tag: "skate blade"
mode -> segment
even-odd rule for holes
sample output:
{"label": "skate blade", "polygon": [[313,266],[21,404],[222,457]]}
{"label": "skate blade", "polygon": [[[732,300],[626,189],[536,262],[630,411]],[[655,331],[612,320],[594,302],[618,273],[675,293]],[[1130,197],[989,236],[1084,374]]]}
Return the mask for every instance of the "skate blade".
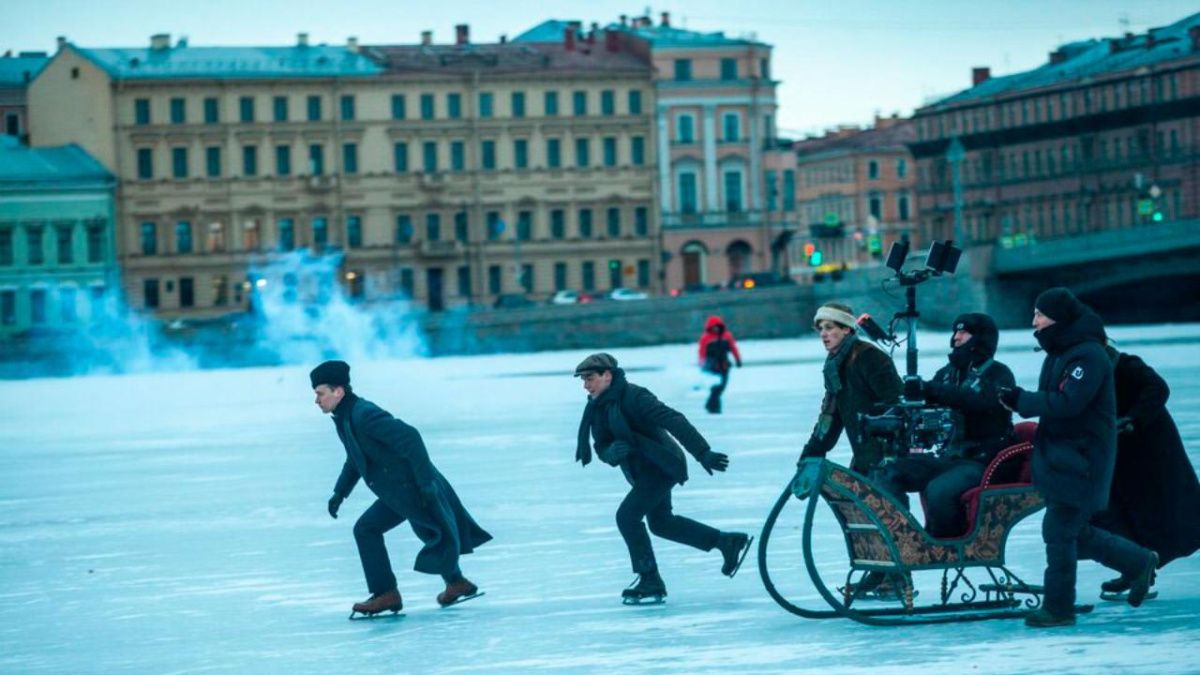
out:
{"label": "skate blade", "polygon": [[443,605],[440,606],[443,608],[447,608],[482,596],[487,593],[481,591],[474,594],[462,596],[454,601],[454,602]]}
{"label": "skate blade", "polygon": [[352,621],[366,621],[382,619],[396,619],[405,617],[406,615],[402,610],[385,610],[384,611],[370,614],[352,611],[348,619]]}
{"label": "skate blade", "polygon": [[750,536],[747,541],[740,555],[736,564],[732,570],[728,575],[729,578],[734,578],[740,569],[749,551],[754,540],[754,536]]}
{"label": "skate blade", "polygon": [[[1128,602],[1128,591],[1124,591],[1119,593],[1107,592],[1101,592],[1100,597],[1103,600],[1111,602]],[[1158,598],[1158,591],[1149,591],[1143,599],[1146,601]]]}
{"label": "skate blade", "polygon": [[659,596],[649,596],[642,598],[627,597],[622,599],[622,603],[629,606],[644,605],[658,605],[665,604],[665,596]]}

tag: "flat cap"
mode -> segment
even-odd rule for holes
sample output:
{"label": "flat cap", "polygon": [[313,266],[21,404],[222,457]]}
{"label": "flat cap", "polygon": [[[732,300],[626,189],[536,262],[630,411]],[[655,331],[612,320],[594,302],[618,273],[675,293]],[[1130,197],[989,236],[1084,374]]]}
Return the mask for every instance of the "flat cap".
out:
{"label": "flat cap", "polygon": [[601,352],[590,355],[583,360],[575,369],[575,376],[585,375],[590,372],[601,372],[614,369],[618,364],[616,358],[609,354]]}

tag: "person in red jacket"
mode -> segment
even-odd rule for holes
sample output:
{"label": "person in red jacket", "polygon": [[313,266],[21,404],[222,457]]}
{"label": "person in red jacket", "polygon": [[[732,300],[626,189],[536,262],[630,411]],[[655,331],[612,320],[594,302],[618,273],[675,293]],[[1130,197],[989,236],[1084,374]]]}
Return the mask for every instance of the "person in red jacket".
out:
{"label": "person in red jacket", "polygon": [[727,385],[731,361],[731,355],[738,368],[743,365],[734,337],[720,317],[714,315],[707,319],[704,331],[699,342],[699,358],[702,370],[720,377],[719,382],[711,387],[710,394],[705,406],[709,413],[717,414],[721,413],[721,396]]}

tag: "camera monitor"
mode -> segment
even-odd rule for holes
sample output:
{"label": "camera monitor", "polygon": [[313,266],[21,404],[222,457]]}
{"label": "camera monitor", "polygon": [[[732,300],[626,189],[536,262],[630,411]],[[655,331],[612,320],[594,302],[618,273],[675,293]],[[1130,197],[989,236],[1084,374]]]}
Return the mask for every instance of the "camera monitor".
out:
{"label": "camera monitor", "polygon": [[897,272],[901,272],[909,251],[910,246],[907,239],[902,239],[893,243],[889,251],[889,254],[885,265]]}
{"label": "camera monitor", "polygon": [[931,244],[926,260],[926,267],[937,273],[954,274],[961,256],[962,250],[953,246],[953,240],[946,240],[945,242],[935,241]]}

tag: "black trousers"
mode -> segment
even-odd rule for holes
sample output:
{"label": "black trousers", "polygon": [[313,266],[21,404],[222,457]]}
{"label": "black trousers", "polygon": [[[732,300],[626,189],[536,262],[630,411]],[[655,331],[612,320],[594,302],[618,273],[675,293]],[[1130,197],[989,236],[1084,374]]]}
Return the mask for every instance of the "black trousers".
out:
{"label": "black trousers", "polygon": [[[369,592],[373,594],[381,593],[397,588],[397,581],[392,568],[384,540],[385,533],[406,521],[406,517],[393,510],[380,500],[376,500],[360,517],[355,523],[353,531]],[[441,575],[445,580],[449,581],[461,575],[456,564],[454,569]]]}
{"label": "black trousers", "polygon": [[728,370],[722,372],[713,374],[720,376],[719,382],[710,388],[710,394],[706,402],[705,408],[708,412],[717,413],[721,412],[722,407],[721,402],[721,396],[727,385],[729,376]]}
{"label": "black trousers", "polygon": [[925,497],[927,530],[934,537],[954,537],[962,534],[966,526],[966,514],[960,503],[961,495],[968,490],[979,485],[986,467],[978,461],[960,458],[940,458],[932,454],[912,454],[881,466],[872,476],[886,492],[906,501],[905,492],[923,492]]}
{"label": "black trousers", "polygon": [[1048,500],[1043,520],[1042,533],[1046,548],[1047,565],[1044,577],[1044,608],[1054,616],[1064,616],[1074,612],[1077,563],[1079,559],[1091,559],[1126,576],[1136,576],[1149,560],[1150,551],[1126,539],[1091,525],[1088,521],[1092,514],[1087,510]]}
{"label": "black trousers", "polygon": [[628,548],[633,571],[638,574],[656,570],[657,565],[646,525],[657,536],[709,552],[716,546],[720,531],[712,527],[672,513],[671,492],[675,484],[656,467],[635,454],[628,460],[627,477],[631,483],[631,489],[618,508],[616,515],[617,526]]}

